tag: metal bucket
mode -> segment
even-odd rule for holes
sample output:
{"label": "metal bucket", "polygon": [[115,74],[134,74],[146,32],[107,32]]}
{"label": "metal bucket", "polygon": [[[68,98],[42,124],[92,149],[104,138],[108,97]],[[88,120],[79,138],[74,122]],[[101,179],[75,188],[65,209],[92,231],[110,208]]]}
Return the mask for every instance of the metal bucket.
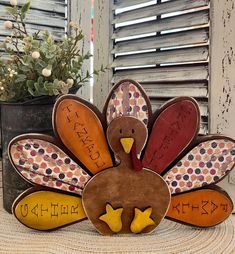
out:
{"label": "metal bucket", "polygon": [[11,213],[12,204],[17,196],[32,185],[30,184],[20,177],[11,164],[8,157],[7,151],[8,145],[11,139],[16,136],[20,134],[27,133],[36,133],[53,134],[52,127],[52,119],[51,121],[53,106],[55,101],[54,97],[42,97],[30,101],[25,103],[1,103],[1,133],[2,155],[3,183],[3,203],[4,207],[7,212]]}

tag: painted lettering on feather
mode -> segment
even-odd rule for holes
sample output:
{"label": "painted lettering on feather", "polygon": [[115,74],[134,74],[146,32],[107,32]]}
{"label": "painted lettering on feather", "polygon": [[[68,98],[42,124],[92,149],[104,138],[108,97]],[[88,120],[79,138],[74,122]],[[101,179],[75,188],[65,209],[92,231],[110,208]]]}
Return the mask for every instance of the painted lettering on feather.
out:
{"label": "painted lettering on feather", "polygon": [[226,213],[228,210],[228,203],[221,203],[215,200],[201,200],[200,202],[196,203],[186,202],[188,203],[180,202],[172,203],[170,210],[178,215],[182,215],[181,216],[189,214],[194,214],[200,216],[211,216],[216,212],[220,211]]}
{"label": "painted lettering on feather", "polygon": [[20,215],[25,218],[28,216],[32,216],[36,218],[40,218],[46,216],[50,216],[50,218],[57,219],[58,219],[62,216],[68,216],[79,213],[79,205],[73,206],[75,205],[61,205],[61,204],[57,202],[54,202],[47,205],[46,205],[42,203],[38,203],[33,206],[29,203],[24,204],[20,206]]}
{"label": "painted lettering on feather", "polygon": [[149,159],[149,163],[152,167],[156,167],[157,165],[157,161],[162,159],[166,156],[168,156],[168,152],[170,146],[171,148],[173,143],[174,144],[176,139],[177,139],[183,128],[185,128],[185,122],[189,119],[188,116],[192,114],[193,107],[184,107],[181,105],[175,121],[171,122],[169,128],[168,126],[168,130],[162,139],[160,144],[158,148],[157,148]]}
{"label": "painted lettering on feather", "polygon": [[65,116],[67,120],[67,124],[71,127],[71,131],[73,131],[78,141],[80,142],[81,146],[85,148],[88,154],[88,158],[90,158],[91,163],[93,163],[97,169],[102,168],[104,167],[105,163],[102,158],[101,152],[99,151],[98,150],[94,141],[91,134],[89,133],[89,129],[86,125],[81,119],[78,111],[74,111],[72,105],[73,104],[65,106],[62,110],[65,112]]}

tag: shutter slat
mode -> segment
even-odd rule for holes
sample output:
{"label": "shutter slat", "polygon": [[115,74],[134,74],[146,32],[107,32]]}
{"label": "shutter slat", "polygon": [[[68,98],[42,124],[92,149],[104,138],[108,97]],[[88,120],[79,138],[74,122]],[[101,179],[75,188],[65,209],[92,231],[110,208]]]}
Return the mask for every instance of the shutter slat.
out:
{"label": "shutter slat", "polygon": [[200,126],[199,134],[206,135],[208,134],[208,122],[204,123],[202,122],[201,121]]}
{"label": "shutter slat", "polygon": [[160,83],[146,84],[142,83],[143,88],[144,88],[148,95],[152,98],[165,98],[181,96],[189,96],[197,98],[204,98],[202,99],[208,98],[208,94],[207,83],[206,81],[204,82],[188,82],[168,83]]}
{"label": "shutter slat", "polygon": [[147,0],[114,0],[113,10],[120,8],[123,8],[131,6],[140,4],[148,2]]}
{"label": "shutter slat", "polygon": [[[33,24],[37,24],[41,25],[50,26],[60,27],[64,29],[65,25],[65,18],[64,14],[52,13],[44,11],[35,10],[31,9],[33,10],[30,10],[30,15],[27,15],[26,18],[26,23]],[[9,15],[7,15],[4,8],[1,8],[0,11],[0,19],[3,20],[9,20]]]}
{"label": "shutter slat", "polygon": [[194,81],[198,80],[199,81],[208,79],[208,65],[206,64],[199,64],[201,65],[183,66],[165,67],[140,69],[120,71],[116,71],[113,76],[112,82],[115,83],[123,79],[132,79],[136,80],[140,82],[157,82],[164,81],[168,82],[173,81]]}
{"label": "shutter slat", "polygon": [[[29,24],[27,30],[31,33],[37,32],[39,30],[43,31],[44,30],[48,30],[48,32],[52,34],[55,38],[61,40],[65,35],[65,29],[63,28],[52,27],[46,26],[44,26],[32,24],[30,26]],[[1,35],[5,36],[9,36],[11,32],[11,31],[5,29],[1,29],[0,31]],[[0,27],[3,27],[4,20],[0,20]]]}
{"label": "shutter slat", "polygon": [[117,42],[112,53],[120,53],[134,51],[152,49],[156,49],[164,47],[182,46],[187,45],[207,43],[208,41],[209,36],[209,32],[208,28],[204,28],[202,29],[198,29],[189,31],[185,31],[176,33],[157,36],[150,37],[142,39],[129,40],[124,42]]}
{"label": "shutter slat", "polygon": [[0,34],[0,42],[3,42],[4,41],[6,37],[5,36],[1,36]]}
{"label": "shutter slat", "polygon": [[138,24],[122,27],[115,29],[115,30],[113,34],[112,39],[117,39],[119,38],[131,36],[144,34],[156,32],[160,32],[161,31],[188,27],[201,25],[208,24],[209,20],[209,15],[208,10],[202,10],[204,11],[200,11],[192,13],[180,15],[175,17],[165,18],[164,19],[151,21]]}
{"label": "shutter slat", "polygon": [[123,56],[117,57],[114,61],[112,65],[112,67],[127,67],[131,66],[150,65],[158,64],[177,63],[195,62],[200,61],[207,61],[209,53],[208,45],[203,47],[196,47],[184,49],[169,50],[165,51],[157,52],[146,53],[130,55]]}
{"label": "shutter slat", "polygon": [[[65,13],[65,1],[56,0],[38,1],[33,0],[31,4],[31,9],[35,9],[47,11],[57,13]],[[0,0],[0,4],[9,5],[9,0]],[[26,2],[25,0],[18,0],[18,5],[20,6]],[[3,8],[4,10],[4,6],[0,8]]]}
{"label": "shutter slat", "polygon": [[208,6],[209,0],[196,0],[198,1],[192,0],[180,0],[182,1],[176,0],[171,0],[173,1],[166,2],[145,7],[137,9],[124,12],[116,15],[115,18],[112,23],[114,24],[119,23],[135,20],[148,17],[156,16],[169,13],[188,10],[190,9]]}

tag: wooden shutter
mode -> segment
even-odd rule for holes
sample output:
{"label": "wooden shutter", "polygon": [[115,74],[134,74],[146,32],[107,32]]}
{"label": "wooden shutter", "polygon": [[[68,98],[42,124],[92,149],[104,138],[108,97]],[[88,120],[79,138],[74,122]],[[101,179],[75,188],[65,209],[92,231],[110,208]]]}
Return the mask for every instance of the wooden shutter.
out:
{"label": "wooden shutter", "polygon": [[[65,35],[67,27],[67,3],[66,5],[67,0],[50,0],[46,1],[38,0],[33,0],[31,5],[31,9],[27,15],[27,24],[30,32],[34,32],[38,30],[48,30],[51,34],[55,36],[56,39],[61,39]],[[10,34],[10,30],[5,30],[3,25],[6,20],[9,20],[9,16],[6,13],[5,9],[9,4],[9,0],[0,0],[0,42],[4,40],[6,36]],[[18,0],[18,5],[22,6],[22,4],[26,3],[26,0]]]}
{"label": "wooden shutter", "polygon": [[111,21],[112,31],[111,37],[112,39],[111,52],[113,60],[111,64],[113,72],[111,82],[115,83],[124,78],[130,78],[139,81],[147,91],[152,101],[153,108],[156,109],[167,100],[177,96],[192,96],[198,101],[201,111],[202,118],[201,125],[201,133],[207,133],[208,127],[208,81],[209,77],[208,73],[209,45],[209,0],[158,0],[154,1],[134,0],[113,0],[112,7]]}

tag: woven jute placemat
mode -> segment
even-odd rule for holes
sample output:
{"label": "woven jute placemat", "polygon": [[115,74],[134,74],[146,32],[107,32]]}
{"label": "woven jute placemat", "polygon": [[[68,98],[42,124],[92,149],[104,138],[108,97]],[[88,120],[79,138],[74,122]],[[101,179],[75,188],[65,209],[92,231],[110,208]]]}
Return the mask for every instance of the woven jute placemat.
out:
{"label": "woven jute placemat", "polygon": [[158,253],[162,254],[169,253],[187,253],[226,254],[235,253],[235,216],[232,216],[226,221],[220,225],[209,229],[196,229],[166,220],[163,221],[154,233],[146,235],[118,235],[110,237],[105,237],[98,234],[88,220],[53,232],[40,232],[29,229],[20,224],[13,216],[4,211],[1,203],[0,210],[0,253],[23,254],[42,254],[47,253],[54,254],[95,253],[100,253],[104,254],[109,253]]}

